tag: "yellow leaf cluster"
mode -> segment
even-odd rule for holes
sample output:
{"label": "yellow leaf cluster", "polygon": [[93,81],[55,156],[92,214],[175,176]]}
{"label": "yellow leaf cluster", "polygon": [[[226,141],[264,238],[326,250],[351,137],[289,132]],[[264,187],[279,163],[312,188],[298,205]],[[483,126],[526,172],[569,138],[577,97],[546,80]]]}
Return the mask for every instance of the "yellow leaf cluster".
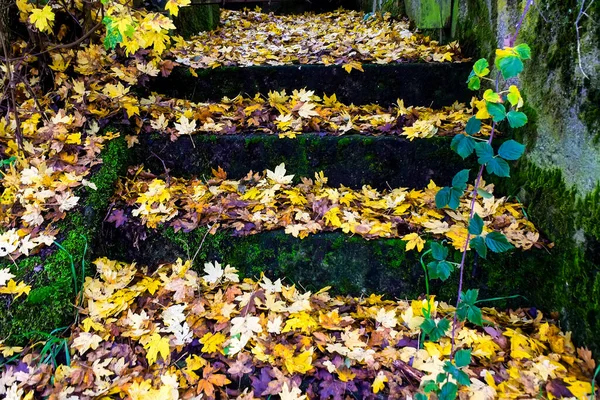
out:
{"label": "yellow leaf cluster", "polygon": [[[113,213],[121,213],[129,224],[141,223],[148,227],[171,226],[178,230],[184,228],[188,231],[202,225],[217,224],[223,228],[233,228],[240,234],[248,235],[267,230],[284,229],[286,233],[302,238],[314,233],[337,230],[362,236],[368,239],[397,237],[407,242],[406,250],[423,251],[426,236],[446,238],[457,250],[465,247],[470,209],[470,195],[464,194],[457,210],[435,208],[435,196],[439,189],[433,181],[423,190],[400,188],[379,191],[368,186],[356,190],[342,186],[338,188],[327,186],[327,179],[322,173],[316,174],[314,179],[302,178],[301,184],[293,185],[293,175],[286,175],[285,165],[281,164],[273,171],[268,170],[260,174],[249,174],[241,180],[231,180],[221,171],[208,181],[170,177],[168,182],[145,172],[136,171],[134,178],[121,180],[117,188]],[[475,205],[476,212],[484,219],[484,235],[493,231],[502,232],[514,246],[526,250],[543,244],[534,226],[526,218],[518,204],[509,202],[505,197],[484,199],[478,196]],[[494,187],[482,182],[481,187],[491,193]]]}
{"label": "yellow leaf cluster", "polygon": [[[421,348],[416,344],[421,331],[415,321],[427,300],[401,301],[385,300],[376,295],[358,298],[333,296],[325,289],[313,294],[262,276],[260,281],[232,279],[209,284],[183,260],[149,269],[154,273],[145,274],[134,264],[98,259],[95,263],[98,275],[86,279],[81,313],[84,318],[70,330],[69,344],[72,351],[70,366],[38,364],[36,347],[18,348],[7,346],[0,341],[0,350],[5,358],[24,352],[0,370],[0,393],[20,393],[28,398],[47,396],[59,398],[63,392],[74,398],[111,396],[135,399],[231,398],[245,393],[243,399],[279,396],[283,399],[306,399],[308,394],[325,395],[332,390],[340,395],[366,398],[376,394],[389,398],[412,396],[420,390],[421,383],[440,374],[450,356],[451,340],[449,331],[439,342],[425,342]],[[570,393],[574,398],[585,398],[591,394],[590,380],[595,368],[593,357],[587,349],[575,349],[569,333],[565,333],[540,313],[531,319],[529,310],[518,310],[505,313],[484,307],[483,318],[490,323],[484,328],[459,323],[456,327],[455,347],[472,349],[472,363],[465,368],[472,384],[462,389],[469,398],[534,398],[541,393],[549,399]],[[455,308],[431,299],[432,318],[451,320]],[[152,294],[147,288],[149,281],[156,282]],[[284,326],[284,330],[271,329],[275,323]]]}

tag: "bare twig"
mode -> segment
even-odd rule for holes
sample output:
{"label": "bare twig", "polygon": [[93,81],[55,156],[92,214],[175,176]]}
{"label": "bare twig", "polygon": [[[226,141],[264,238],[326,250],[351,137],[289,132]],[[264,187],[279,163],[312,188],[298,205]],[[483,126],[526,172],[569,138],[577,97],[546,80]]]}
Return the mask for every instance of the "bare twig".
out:
{"label": "bare twig", "polygon": [[589,18],[588,14],[586,13],[589,8],[593,4],[594,0],[591,0],[586,9],[586,0],[581,0],[581,3],[579,12],[575,22],[576,34],[577,42],[578,64],[580,70],[584,78],[590,79],[589,77],[583,69],[581,53],[581,41],[580,28],[579,24],[583,16],[587,16]]}
{"label": "bare twig", "polygon": [[[16,125],[15,131],[15,135],[19,150],[23,150],[23,137],[20,125],[20,119],[18,113],[18,106],[16,100],[15,92],[16,88],[15,85],[15,81],[13,73],[11,66],[11,61],[7,60],[5,63],[7,71],[8,83],[8,88],[10,95],[10,101],[12,104]],[[2,42],[2,46],[5,58],[8,58],[9,54],[6,44],[6,40],[3,29],[0,29],[0,41]]]}

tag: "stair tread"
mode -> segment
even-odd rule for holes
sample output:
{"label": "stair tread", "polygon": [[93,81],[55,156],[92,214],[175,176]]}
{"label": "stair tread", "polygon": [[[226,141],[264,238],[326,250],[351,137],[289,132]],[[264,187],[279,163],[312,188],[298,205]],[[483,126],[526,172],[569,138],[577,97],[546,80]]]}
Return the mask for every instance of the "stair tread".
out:
{"label": "stair tread", "polygon": [[[420,236],[435,236],[447,240],[457,250],[464,248],[470,211],[470,191],[463,194],[459,208],[455,210],[435,208],[435,196],[439,189],[433,181],[424,188],[411,189],[399,188],[378,191],[369,187],[358,189],[331,186],[323,173],[311,179],[302,178],[299,184],[293,184],[293,176],[286,171],[285,164],[261,173],[251,173],[239,180],[228,179],[224,170],[216,171],[211,179],[187,179],[168,176],[162,178],[135,168],[131,176],[119,182],[114,198],[113,210],[107,221],[120,226],[145,226],[152,229],[164,225],[188,232],[202,225],[234,230],[234,235],[248,235],[270,230],[285,228],[285,232],[295,237],[303,238],[315,233],[338,230],[370,239],[383,238],[401,238],[421,251],[425,242]],[[526,249],[538,244],[539,236],[534,226],[526,218],[518,203],[512,203],[505,198],[484,199],[478,195],[476,210],[485,223],[486,231],[502,232],[515,247]],[[494,185],[488,185],[485,190],[492,193]]]}
{"label": "stair tread", "polygon": [[303,64],[342,64],[355,69],[360,68],[360,63],[372,63],[383,64],[413,61],[441,63],[467,61],[456,42],[444,46],[419,33],[409,30],[409,22],[375,15],[366,21],[362,12],[343,10],[319,14],[307,13],[300,15],[277,15],[251,11],[221,10],[221,27],[213,31],[203,32],[189,41],[178,41],[171,51],[177,62],[196,68],[213,68],[221,66],[237,66]]}

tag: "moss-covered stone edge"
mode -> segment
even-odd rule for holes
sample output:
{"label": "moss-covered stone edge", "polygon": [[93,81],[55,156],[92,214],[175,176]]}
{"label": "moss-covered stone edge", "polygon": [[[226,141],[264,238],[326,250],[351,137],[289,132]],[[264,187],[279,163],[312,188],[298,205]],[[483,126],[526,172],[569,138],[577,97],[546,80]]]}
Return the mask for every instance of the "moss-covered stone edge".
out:
{"label": "moss-covered stone edge", "polygon": [[42,250],[39,255],[28,257],[18,261],[16,267],[12,262],[2,261],[0,268],[10,268],[12,273],[32,286],[32,290],[27,297],[17,299],[11,304],[10,296],[4,296],[0,313],[0,338],[7,339],[7,343],[23,343],[28,339],[41,337],[34,332],[49,333],[55,329],[69,325],[74,319],[76,313],[75,302],[75,278],[77,286],[81,288],[84,276],[92,272],[91,262],[94,255],[94,244],[114,190],[114,186],[119,176],[123,174],[128,162],[128,149],[124,139],[118,138],[109,142],[100,155],[103,163],[89,180],[97,186],[96,191],[82,187],[77,194],[82,198],[81,205],[73,212],[69,212],[66,218],[57,224],[60,231],[57,241],[65,249]]}

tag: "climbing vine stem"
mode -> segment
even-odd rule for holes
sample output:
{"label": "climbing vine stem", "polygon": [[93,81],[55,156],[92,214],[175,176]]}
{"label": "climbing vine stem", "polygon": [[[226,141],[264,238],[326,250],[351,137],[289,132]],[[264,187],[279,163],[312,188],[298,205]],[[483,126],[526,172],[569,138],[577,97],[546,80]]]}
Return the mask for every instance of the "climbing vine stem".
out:
{"label": "climbing vine stem", "polygon": [[[495,253],[505,252],[514,248],[505,235],[493,229],[476,211],[477,198],[489,199],[493,197],[482,184],[484,172],[504,178],[510,177],[510,166],[508,162],[517,160],[524,154],[525,146],[514,140],[505,140],[496,150],[492,145],[500,123],[506,122],[510,128],[520,128],[528,122],[527,116],[519,110],[523,107],[524,101],[517,86],[511,84],[507,90],[500,90],[510,79],[518,76],[524,69],[524,61],[531,58],[531,52],[527,43],[514,46],[527,13],[534,1],[527,0],[522,13],[515,27],[515,33],[509,40],[510,46],[496,50],[494,63],[497,71],[495,79],[490,79],[490,63],[483,58],[475,62],[467,81],[469,89],[479,92],[482,80],[493,82],[493,88],[486,89],[481,98],[474,99],[473,115],[465,126],[465,132],[454,137],[450,147],[464,159],[476,154],[479,167],[472,189],[468,189],[470,170],[466,169],[458,172],[452,180],[451,186],[441,188],[435,195],[436,208],[458,210],[461,206],[461,198],[465,191],[470,190],[471,196],[468,211],[469,218],[459,265],[447,260],[450,251],[441,243],[432,242],[429,251],[433,260],[424,266],[427,289],[427,306],[423,306],[422,312],[424,320],[420,327],[426,339],[436,341],[442,339],[450,328],[450,322],[446,319],[436,319],[429,294],[429,279],[447,280],[455,268],[459,270],[458,293],[451,331],[451,344],[450,359],[444,363],[443,371],[432,381],[423,382],[423,392],[416,396],[417,400],[427,400],[429,393],[435,393],[439,399],[450,400],[457,398],[460,385],[470,386],[469,376],[463,369],[471,363],[471,349],[456,349],[456,334],[459,321],[483,326],[482,310],[478,307],[478,289],[463,291],[465,266],[469,249],[476,251],[479,256],[485,259],[489,251]],[[483,122],[492,127],[488,139],[480,139]]]}

